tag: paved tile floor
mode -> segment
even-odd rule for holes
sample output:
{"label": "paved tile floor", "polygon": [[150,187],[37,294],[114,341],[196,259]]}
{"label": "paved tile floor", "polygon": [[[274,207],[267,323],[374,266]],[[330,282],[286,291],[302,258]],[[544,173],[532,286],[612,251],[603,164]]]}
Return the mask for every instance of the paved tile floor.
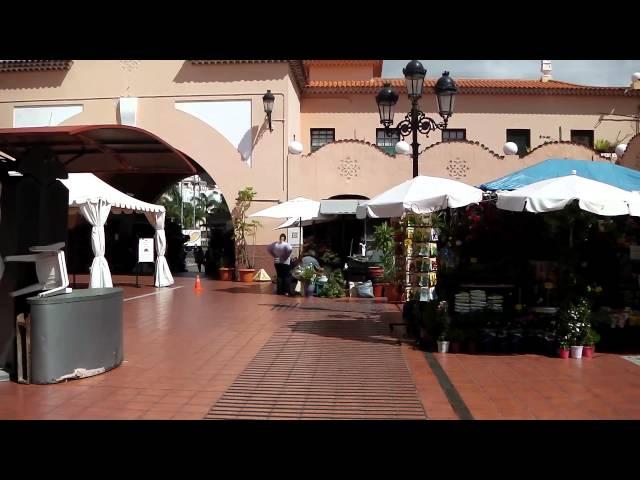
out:
{"label": "paved tile floor", "polygon": [[[115,277],[125,290],[124,319],[124,342],[125,362],[117,369],[95,377],[54,385],[20,385],[13,382],[0,382],[0,419],[169,419],[236,418],[248,412],[246,399],[260,410],[258,418],[363,418],[372,411],[375,418],[397,418],[408,411],[410,418],[453,419],[457,417],[434,372],[427,363],[423,353],[403,344],[402,348],[389,341],[384,321],[378,315],[398,314],[396,306],[372,301],[286,298],[272,295],[272,284],[249,285],[203,280],[203,292],[193,292],[193,278],[177,278],[175,288],[158,290],[149,285],[149,277],[141,277],[142,288],[135,288],[135,277]],[[475,419],[499,419],[640,418],[640,367],[616,355],[598,354],[593,359],[565,360],[531,355],[499,356],[434,354]],[[243,413],[236,402],[244,394]],[[302,392],[305,401],[290,402]],[[349,384],[358,385],[356,391],[345,389]],[[330,412],[324,401],[331,395]],[[283,375],[293,381],[283,383]]]}

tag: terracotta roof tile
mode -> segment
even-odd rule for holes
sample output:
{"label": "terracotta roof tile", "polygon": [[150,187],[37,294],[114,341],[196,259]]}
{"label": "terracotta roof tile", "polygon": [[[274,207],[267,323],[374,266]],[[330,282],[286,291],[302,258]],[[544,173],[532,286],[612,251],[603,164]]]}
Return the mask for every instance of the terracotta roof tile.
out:
{"label": "terracotta roof tile", "polygon": [[[640,95],[640,91],[621,87],[605,87],[581,85],[553,80],[545,82],[538,80],[506,79],[463,79],[455,79],[461,93],[490,93],[559,94],[617,95]],[[305,93],[375,93],[387,82],[400,91],[405,92],[404,79],[395,78],[391,79],[375,78],[365,81],[354,80],[334,81],[316,81],[308,82],[305,89]],[[428,78],[425,82],[425,88],[429,89],[435,86],[436,79]]]}
{"label": "terracotta roof tile", "polygon": [[11,72],[32,71],[55,70],[67,70],[71,67],[72,61],[70,60],[0,60],[0,72]]}

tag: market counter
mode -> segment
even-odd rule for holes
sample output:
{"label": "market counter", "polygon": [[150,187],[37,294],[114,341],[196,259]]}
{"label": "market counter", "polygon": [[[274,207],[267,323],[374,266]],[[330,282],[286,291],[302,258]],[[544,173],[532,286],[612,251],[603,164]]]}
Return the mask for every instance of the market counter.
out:
{"label": "market counter", "polygon": [[41,298],[32,297],[27,300],[30,305],[31,312],[27,335],[26,352],[30,351],[30,359],[26,361],[30,366],[28,376],[30,383],[41,384],[55,383],[68,378],[78,378],[110,370],[120,365],[123,359],[123,292],[121,288],[78,289],[68,294]]}

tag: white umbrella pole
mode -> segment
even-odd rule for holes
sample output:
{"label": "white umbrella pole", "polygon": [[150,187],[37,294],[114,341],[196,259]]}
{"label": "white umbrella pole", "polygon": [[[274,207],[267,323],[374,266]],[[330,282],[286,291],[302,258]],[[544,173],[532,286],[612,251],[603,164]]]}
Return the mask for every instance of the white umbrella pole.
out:
{"label": "white umbrella pole", "polygon": [[300,217],[299,220],[299,252],[298,256],[300,260],[301,259],[302,247],[302,241],[303,243],[302,236],[302,217]]}
{"label": "white umbrella pole", "polygon": [[365,215],[364,222],[364,240],[365,246],[364,251],[366,257],[367,251],[367,222],[366,218],[367,218]]}

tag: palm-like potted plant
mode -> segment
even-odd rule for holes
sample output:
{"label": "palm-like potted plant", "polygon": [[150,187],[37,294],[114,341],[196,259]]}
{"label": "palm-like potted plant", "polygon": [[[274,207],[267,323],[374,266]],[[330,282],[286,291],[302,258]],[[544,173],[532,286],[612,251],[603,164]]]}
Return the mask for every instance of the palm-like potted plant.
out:
{"label": "palm-like potted plant", "polygon": [[238,192],[238,196],[235,207],[231,213],[234,227],[235,255],[236,259],[236,270],[238,273],[238,279],[243,282],[251,283],[255,272],[253,261],[250,259],[247,247],[247,237],[255,237],[256,230],[261,225],[257,220],[247,220],[247,213],[257,193],[252,187],[246,187]]}
{"label": "palm-like potted plant", "polygon": [[380,225],[374,228],[374,247],[381,252],[381,260],[383,272],[382,280],[374,284],[374,296],[379,297],[384,296],[384,290],[394,279],[395,274],[394,237],[394,230],[386,221]]}
{"label": "palm-like potted plant", "polygon": [[585,343],[583,350],[583,357],[587,358],[591,358],[595,352],[595,344],[600,341],[600,335],[596,331],[590,328],[586,336]]}

